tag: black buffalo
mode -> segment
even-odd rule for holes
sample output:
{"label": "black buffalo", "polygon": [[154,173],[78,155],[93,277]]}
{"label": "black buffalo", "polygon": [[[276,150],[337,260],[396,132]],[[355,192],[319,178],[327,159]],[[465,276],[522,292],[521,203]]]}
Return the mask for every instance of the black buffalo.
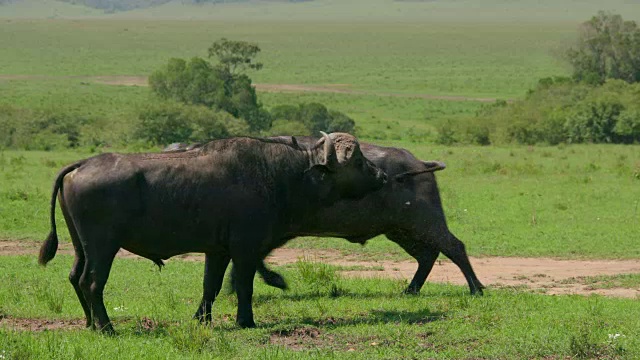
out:
{"label": "black buffalo", "polygon": [[[382,234],[399,245],[418,262],[418,269],[404,292],[417,295],[424,284],[440,252],[450,259],[459,267],[466,279],[471,293],[481,295],[484,287],[477,277],[471,265],[463,243],[448,229],[434,172],[445,168],[444,164],[436,161],[423,161],[416,158],[408,151],[404,149],[361,143],[361,148],[365,156],[377,166],[387,173],[389,180],[381,190],[374,192],[359,200],[342,200],[320,211],[317,216],[296,224],[293,231],[295,236],[322,236],[346,238],[349,242],[364,244],[369,239]],[[280,275],[270,270],[261,261],[257,270],[267,284],[280,288],[286,288],[286,283]],[[299,143],[310,144],[314,139],[307,137],[297,137]],[[282,140],[289,139],[281,136]]]}
{"label": "black buffalo", "polygon": [[273,249],[295,234],[295,226],[316,217],[319,210],[343,198],[359,198],[382,187],[387,176],[363,156],[356,139],[349,134],[334,133],[302,147],[289,137],[285,141],[274,139],[236,138],[213,141],[191,150],[149,154],[103,154],[77,162],[62,169],[55,180],[51,202],[51,232],[40,250],[39,263],[44,265],[56,255],[58,242],[55,223],[55,204],[58,191],[60,204],[75,250],[75,260],[69,277],[85,313],[88,326],[114,332],[103,302],[103,291],[116,253],[122,248],[163,265],[162,260],[188,252],[201,252],[207,255],[204,283],[204,295],[195,317],[209,322],[213,302],[220,290],[225,270],[230,260],[235,263],[238,300],[237,323],[243,327],[255,327],[252,309],[253,280],[257,264]]}

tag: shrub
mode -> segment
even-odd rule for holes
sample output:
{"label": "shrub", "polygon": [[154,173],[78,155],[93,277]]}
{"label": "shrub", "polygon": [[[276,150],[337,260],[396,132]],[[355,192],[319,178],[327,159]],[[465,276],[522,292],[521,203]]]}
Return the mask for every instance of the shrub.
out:
{"label": "shrub", "polygon": [[272,136],[287,135],[310,135],[309,129],[302,123],[298,121],[282,120],[274,120],[272,127],[267,133]]}
{"label": "shrub", "polygon": [[618,118],[624,107],[617,99],[611,98],[603,99],[590,100],[580,103],[568,117],[565,125],[569,142],[611,143],[615,141],[615,135],[613,131]]}
{"label": "shrub", "polygon": [[1,106],[0,111],[0,126],[3,130],[0,134],[0,147],[15,148],[30,150],[43,150],[47,151],[57,149],[79,147],[82,142],[81,136],[83,129],[93,126],[96,120],[92,118],[63,110],[55,109],[30,110]]}
{"label": "shrub", "polygon": [[283,120],[298,124],[290,124],[286,126],[297,131],[302,130],[299,124],[302,124],[306,129],[305,134],[316,134],[320,131],[331,132],[340,132],[355,133],[355,121],[343,113],[335,110],[330,110],[322,104],[318,103],[302,103],[297,106],[289,105],[280,105],[273,108],[271,112],[272,118],[279,120],[278,125],[280,127],[285,126]]}
{"label": "shrub", "polygon": [[203,106],[185,105],[173,102],[154,104],[142,111],[139,116],[139,122],[135,136],[154,145],[164,145],[175,142],[200,142],[212,139],[227,137],[231,135],[239,135],[248,131],[248,127],[244,121],[234,118],[225,112],[217,112]]}
{"label": "shrub", "polygon": [[621,141],[625,143],[630,143],[640,141],[640,108],[633,108],[622,111],[618,117],[618,120],[613,130],[614,132]]}
{"label": "shrub", "polygon": [[456,127],[456,123],[450,120],[449,120],[440,124],[437,128],[437,135],[435,140],[437,144],[446,145],[452,145],[458,141],[455,134],[459,132],[459,128]]}
{"label": "shrub", "polygon": [[440,127],[439,143],[459,142],[480,144],[493,143],[514,143],[529,144],[544,143],[553,145],[565,142],[580,143],[629,143],[640,141],[640,108],[637,104],[637,100],[640,95],[640,84],[629,84],[620,80],[610,80],[599,86],[591,86],[573,82],[565,78],[548,78],[541,79],[536,89],[530,90],[525,99],[509,104],[493,104],[482,108],[473,119],[445,124]]}
{"label": "shrub", "polygon": [[355,121],[343,113],[333,110],[329,111],[330,120],[327,128],[328,132],[342,132],[351,133],[351,134],[355,133]]}

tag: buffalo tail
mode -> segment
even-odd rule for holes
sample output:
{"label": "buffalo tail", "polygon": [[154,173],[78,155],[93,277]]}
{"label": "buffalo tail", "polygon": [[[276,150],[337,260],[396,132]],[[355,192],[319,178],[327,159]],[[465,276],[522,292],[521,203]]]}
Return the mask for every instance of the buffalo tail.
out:
{"label": "buffalo tail", "polygon": [[80,167],[85,161],[81,161],[76,163],[69,165],[61,170],[58,174],[54,183],[50,205],[50,212],[51,230],[47,238],[40,248],[38,263],[43,266],[45,265],[54,258],[58,248],[58,241],[55,217],[55,210],[57,194],[62,188],[63,180],[66,175]]}

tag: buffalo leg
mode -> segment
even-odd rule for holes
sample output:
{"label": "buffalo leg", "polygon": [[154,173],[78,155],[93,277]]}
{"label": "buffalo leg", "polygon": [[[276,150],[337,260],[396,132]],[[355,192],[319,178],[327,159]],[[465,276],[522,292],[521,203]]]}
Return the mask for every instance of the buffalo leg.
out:
{"label": "buffalo leg", "polygon": [[221,290],[225,272],[231,259],[227,254],[222,255],[206,254],[205,261],[205,268],[203,286],[203,297],[194,318],[202,322],[210,323],[212,319],[212,314],[211,316],[213,302]]}
{"label": "buffalo leg", "polygon": [[[103,294],[104,288],[108,279],[110,270],[118,248],[104,249],[87,249],[87,244],[85,241],[85,265],[79,283],[85,298],[88,300],[92,317],[92,328],[96,328],[106,333],[115,333],[105,308],[103,298]],[[109,241],[105,241],[104,244],[109,244]],[[99,241],[97,236],[94,241]]]}
{"label": "buffalo leg", "polygon": [[441,250],[443,254],[453,261],[462,271],[468,283],[472,295],[482,295],[484,287],[477,277],[470,263],[465,248],[465,246],[454,234],[448,233],[448,240]]}
{"label": "buffalo leg", "polygon": [[418,295],[432,269],[439,254],[439,251],[435,250],[424,252],[422,256],[418,258],[418,268],[411,281],[404,293],[407,294]]}
{"label": "buffalo leg", "polygon": [[236,321],[239,326],[243,328],[251,328],[255,327],[255,323],[253,319],[252,301],[253,289],[253,285],[256,269],[256,265],[259,260],[256,256],[234,256],[233,259],[234,265],[236,269],[235,279],[238,302],[237,318]]}
{"label": "buffalo leg", "polygon": [[61,207],[72,241],[74,248],[75,256],[73,265],[69,275],[69,279],[74,289],[84,311],[86,320],[86,327],[91,327],[93,323],[91,315],[91,311],[80,285],[80,280],[85,264],[85,254],[74,224],[66,209],[62,200],[60,202]]}
{"label": "buffalo leg", "polygon": [[85,263],[84,253],[83,254],[82,250],[76,252],[73,265],[69,275],[69,279],[72,285],[84,311],[86,320],[86,327],[91,327],[93,323],[92,315],[91,314],[91,310],[80,285],[80,279],[84,269]]}

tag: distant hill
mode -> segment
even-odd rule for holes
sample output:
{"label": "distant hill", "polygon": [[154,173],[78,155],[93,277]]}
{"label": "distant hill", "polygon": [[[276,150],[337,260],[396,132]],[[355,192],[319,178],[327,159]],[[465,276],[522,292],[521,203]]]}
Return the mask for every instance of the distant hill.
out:
{"label": "distant hill", "polygon": [[[78,5],[83,5],[92,8],[104,10],[107,12],[126,11],[136,9],[142,9],[162,5],[175,0],[57,0]],[[214,4],[237,3],[260,2],[299,2],[314,1],[312,0],[182,0],[182,3],[187,4]],[[3,1],[6,2],[13,0],[0,0],[0,5]]]}
{"label": "distant hill", "polygon": [[57,0],[77,5],[82,5],[93,8],[105,10],[107,12],[124,11],[140,8],[146,8],[164,4],[169,2],[172,0]]}
{"label": "distant hill", "polygon": [[344,21],[348,22],[377,21],[458,22],[489,23],[514,22],[525,23],[547,21],[579,23],[588,19],[600,10],[606,10],[622,14],[629,20],[640,20],[640,0],[552,0],[0,0],[0,18],[89,18],[190,20],[201,19],[227,21]]}

